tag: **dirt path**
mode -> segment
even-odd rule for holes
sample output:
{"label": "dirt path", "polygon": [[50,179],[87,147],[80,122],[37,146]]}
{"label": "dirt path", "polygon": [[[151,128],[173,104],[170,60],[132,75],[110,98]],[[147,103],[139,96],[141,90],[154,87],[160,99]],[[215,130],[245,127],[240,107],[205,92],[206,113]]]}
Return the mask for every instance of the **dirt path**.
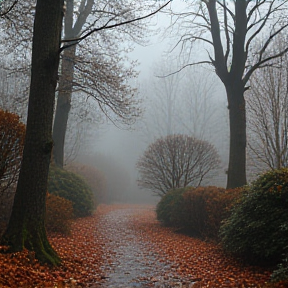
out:
{"label": "dirt path", "polygon": [[100,285],[100,287],[113,287],[117,288],[140,287],[192,287],[191,282],[186,279],[179,279],[176,273],[171,270],[171,263],[165,261],[153,250],[153,244],[146,239],[145,235],[133,225],[135,219],[140,219],[149,212],[153,212],[156,207],[150,206],[121,207],[120,205],[119,209],[113,210],[101,218],[99,225],[105,230],[106,240],[105,250],[110,251],[106,255],[110,255],[106,260],[103,268],[107,278],[105,282]]}

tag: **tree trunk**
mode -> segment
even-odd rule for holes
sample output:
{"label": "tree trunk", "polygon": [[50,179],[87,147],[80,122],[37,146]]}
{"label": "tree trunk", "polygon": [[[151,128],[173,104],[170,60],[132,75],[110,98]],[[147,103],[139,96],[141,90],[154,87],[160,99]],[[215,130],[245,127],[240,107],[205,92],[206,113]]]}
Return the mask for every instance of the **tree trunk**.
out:
{"label": "tree trunk", "polygon": [[55,116],[53,130],[53,142],[54,140],[53,155],[55,164],[63,168],[64,162],[64,153],[65,137],[66,133],[69,114],[71,106],[72,89],[73,85],[74,69],[74,62],[76,50],[76,46],[72,46],[64,51],[62,59],[61,74],[59,85],[59,91],[58,96]]}
{"label": "tree trunk", "polygon": [[244,86],[241,81],[241,83],[230,86],[226,86],[226,89],[229,107],[230,137],[230,143],[229,162],[227,184],[227,189],[239,187],[243,186],[247,184],[246,175],[246,115],[244,93]]}
{"label": "tree trunk", "polygon": [[59,57],[60,39],[62,23],[62,17],[64,0],[39,0],[37,1],[33,35],[31,80],[26,135],[22,163],[11,216],[8,226],[1,240],[1,245],[9,245],[9,251],[20,251],[25,248],[32,251],[35,251],[35,255],[40,261],[56,265],[60,263],[60,259],[49,243],[47,237],[45,227],[45,210],[48,174],[52,148],[53,144],[52,139],[52,128],[55,93],[58,75]]}

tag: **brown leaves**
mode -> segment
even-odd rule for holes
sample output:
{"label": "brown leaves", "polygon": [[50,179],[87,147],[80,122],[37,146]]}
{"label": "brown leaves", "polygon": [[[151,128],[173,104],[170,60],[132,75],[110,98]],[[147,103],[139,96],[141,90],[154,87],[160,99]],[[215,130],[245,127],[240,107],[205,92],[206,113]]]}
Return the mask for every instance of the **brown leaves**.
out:
{"label": "brown leaves", "polygon": [[176,233],[173,229],[161,226],[155,219],[154,211],[150,211],[134,219],[135,229],[141,230],[146,240],[154,251],[159,254],[163,261],[169,261],[171,264],[171,270],[175,272],[180,278],[187,279],[198,284],[192,287],[199,287],[203,288],[207,287],[221,287],[240,288],[257,287],[261,288],[268,287],[285,287],[285,284],[268,284],[270,278],[271,272],[259,267],[245,266],[224,254],[216,244],[206,242],[181,234]]}
{"label": "brown leaves", "polygon": [[[51,268],[46,265],[42,265],[34,258],[32,253],[26,250],[25,251],[11,254],[0,254],[0,288],[17,288],[46,287],[52,288],[57,287],[77,287],[89,283],[94,283],[101,280],[102,273],[100,267],[102,263],[103,247],[106,245],[103,242],[103,237],[97,229],[97,223],[101,214],[106,213],[105,209],[100,208],[98,212],[91,217],[83,218],[77,220],[73,223],[71,236],[64,236],[60,234],[49,235],[50,241],[57,252],[62,259],[62,265],[57,268]],[[5,252],[6,247],[0,246],[0,251]]]}
{"label": "brown leaves", "polygon": [[[184,287],[190,287],[191,283],[195,283],[192,288],[214,288],[218,287],[225,288],[283,288],[288,287],[283,283],[269,284],[270,271],[257,267],[245,266],[224,254],[216,244],[209,243],[177,233],[170,228],[162,227],[155,219],[154,207],[122,206],[112,205],[108,206],[100,205],[93,216],[79,219],[73,223],[71,236],[65,236],[57,234],[50,235],[50,241],[57,251],[63,261],[61,266],[57,268],[51,268],[38,262],[32,253],[26,250],[22,252],[10,254],[0,254],[0,288],[19,288],[46,287],[50,288],[79,287],[89,287],[109,280],[113,281],[111,271],[116,269],[123,265],[121,258],[131,261],[131,255],[125,258],[125,253],[131,252],[131,246],[138,246],[134,261],[127,264],[130,270],[120,270],[122,280],[130,277],[136,283],[147,283],[145,287],[154,287],[162,281],[168,281],[172,283],[182,283]],[[130,211],[126,218],[121,218],[121,213],[114,213],[113,210],[126,209]],[[138,274],[136,264],[146,269]],[[5,252],[6,247],[0,246],[0,251]],[[137,280],[132,274],[136,268]],[[151,274],[143,273],[147,270]]]}

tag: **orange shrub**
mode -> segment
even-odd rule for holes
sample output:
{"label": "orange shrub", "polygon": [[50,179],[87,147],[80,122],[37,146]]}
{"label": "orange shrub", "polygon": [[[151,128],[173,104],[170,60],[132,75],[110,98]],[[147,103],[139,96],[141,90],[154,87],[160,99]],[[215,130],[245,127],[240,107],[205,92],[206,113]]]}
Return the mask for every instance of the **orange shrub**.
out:
{"label": "orange shrub", "polygon": [[101,171],[94,167],[86,165],[78,164],[72,164],[67,167],[66,166],[67,170],[75,173],[79,175],[83,178],[90,188],[92,190],[95,200],[96,203],[104,203],[106,199],[107,193],[106,183],[106,179],[104,175]]}
{"label": "orange shrub", "polygon": [[71,221],[74,217],[73,212],[73,205],[71,201],[55,195],[47,193],[46,206],[46,229],[51,232],[57,232],[65,234],[69,234],[70,233],[71,225]]}
{"label": "orange shrub", "polygon": [[24,146],[25,132],[25,125],[20,122],[19,116],[13,113],[6,111],[0,110],[0,183],[1,181],[0,190],[0,195],[9,187],[17,182],[21,163],[23,150]]}
{"label": "orange shrub", "polygon": [[192,188],[186,191],[183,195],[185,206],[184,210],[186,211],[187,215],[186,219],[188,219],[188,230],[192,233],[204,237],[214,238],[217,239],[220,226],[222,221],[229,216],[229,214],[232,204],[239,194],[241,190],[237,189],[231,190],[227,190],[213,186],[209,186],[207,187],[202,187]]}

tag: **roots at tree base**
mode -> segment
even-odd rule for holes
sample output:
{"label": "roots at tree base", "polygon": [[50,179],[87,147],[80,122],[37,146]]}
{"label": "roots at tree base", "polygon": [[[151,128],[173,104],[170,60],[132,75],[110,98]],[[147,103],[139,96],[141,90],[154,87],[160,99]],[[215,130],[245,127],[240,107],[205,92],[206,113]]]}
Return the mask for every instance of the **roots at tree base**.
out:
{"label": "roots at tree base", "polygon": [[40,263],[45,264],[45,263],[54,266],[60,265],[61,261],[60,257],[58,256],[56,252],[49,243],[44,225],[41,227],[36,228],[31,225],[28,227],[23,226],[21,230],[19,225],[14,228],[10,225],[2,237],[0,244],[9,247],[7,253],[19,252],[25,249],[30,251],[35,252],[35,258],[39,260]]}

